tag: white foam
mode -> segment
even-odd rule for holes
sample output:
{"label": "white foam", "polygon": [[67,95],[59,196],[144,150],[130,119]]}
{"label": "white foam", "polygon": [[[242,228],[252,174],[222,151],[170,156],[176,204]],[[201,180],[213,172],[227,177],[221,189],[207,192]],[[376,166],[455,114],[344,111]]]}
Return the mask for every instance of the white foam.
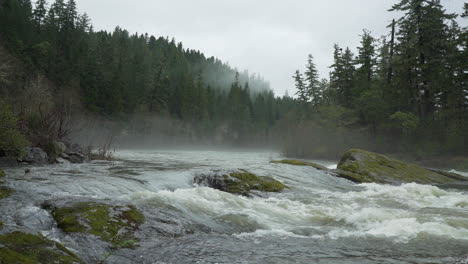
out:
{"label": "white foam", "polygon": [[[330,238],[371,236],[391,238],[396,242],[407,242],[424,234],[449,237],[455,239],[468,239],[468,219],[452,215],[432,214],[426,214],[420,210],[427,208],[441,208],[468,213],[467,206],[462,201],[468,201],[468,194],[445,191],[433,186],[413,184],[407,184],[400,186],[389,186],[373,184],[363,184],[364,190],[346,193],[338,192],[324,192],[314,200],[307,204],[289,199],[277,197],[251,199],[222,192],[210,188],[200,187],[189,189],[181,189],[174,191],[147,192],[134,195],[133,199],[155,199],[159,202],[165,203],[199,216],[218,217],[228,214],[242,214],[260,224],[263,228],[253,233],[248,234],[244,233],[238,236],[243,237],[280,236],[301,237],[292,231],[304,228],[314,228],[324,231]],[[317,233],[310,234],[311,237],[319,237],[323,234]]]}

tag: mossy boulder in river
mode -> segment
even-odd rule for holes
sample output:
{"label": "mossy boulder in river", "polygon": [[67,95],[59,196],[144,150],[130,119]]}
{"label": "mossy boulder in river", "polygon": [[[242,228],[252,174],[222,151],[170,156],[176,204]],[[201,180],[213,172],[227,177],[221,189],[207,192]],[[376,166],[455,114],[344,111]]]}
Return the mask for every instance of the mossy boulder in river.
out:
{"label": "mossy boulder in river", "polygon": [[61,244],[47,239],[40,235],[36,235],[19,232],[9,233],[0,235],[0,263],[19,264],[48,264],[52,263],[65,264],[82,263],[78,257],[68,250]]}
{"label": "mossy boulder in river", "polygon": [[251,191],[269,192],[279,192],[286,188],[286,186],[280,182],[270,177],[264,176],[258,176],[245,170],[240,170],[240,171],[227,174],[217,175],[200,175],[195,177],[194,183],[208,186],[215,189],[233,194],[249,196]]}
{"label": "mossy boulder in river", "polygon": [[306,161],[296,160],[281,160],[277,161],[272,161],[269,163],[278,164],[283,164],[299,166],[307,166],[312,167],[319,170],[328,170],[328,168],[318,164]]}
{"label": "mossy boulder in river", "polygon": [[4,171],[0,168],[0,178],[3,177],[7,176],[6,175]]}
{"label": "mossy boulder in river", "polygon": [[345,178],[357,182],[363,183],[370,182],[388,184],[394,184],[409,183],[413,182],[421,184],[436,184],[467,180],[466,178],[457,174],[426,169],[415,165],[410,164],[378,154],[358,149],[352,149],[343,155],[336,171],[337,176]]}
{"label": "mossy boulder in river", "polygon": [[136,243],[134,233],[145,220],[144,215],[132,206],[114,206],[105,204],[90,202],[80,202],[69,207],[55,208],[52,209],[52,214],[57,223],[59,228],[66,232],[72,233],[76,232],[93,234],[100,237],[104,240],[110,242],[115,246],[121,247],[123,243],[128,246]]}

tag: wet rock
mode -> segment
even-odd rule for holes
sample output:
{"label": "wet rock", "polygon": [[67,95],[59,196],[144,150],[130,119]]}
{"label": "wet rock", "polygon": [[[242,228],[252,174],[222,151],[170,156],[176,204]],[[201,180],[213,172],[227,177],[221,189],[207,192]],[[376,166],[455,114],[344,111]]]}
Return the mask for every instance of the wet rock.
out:
{"label": "wet rock", "polygon": [[9,233],[0,235],[0,263],[39,263],[43,264],[54,263],[69,264],[78,263],[82,263],[80,259],[61,244],[47,239],[41,235],[36,235],[19,232]]}
{"label": "wet rock", "polygon": [[194,178],[194,184],[204,185],[222,191],[234,194],[249,196],[251,191],[270,192],[279,192],[288,187],[280,182],[270,177],[262,176],[258,176],[249,172],[245,170],[241,170],[238,172],[233,172],[228,174],[220,175],[199,175]]}
{"label": "wet rock", "polygon": [[67,148],[65,152],[65,154],[71,155],[69,154],[73,153],[84,153],[84,149],[78,144],[68,144]]}
{"label": "wet rock", "polygon": [[49,207],[52,211],[52,216],[56,221],[59,228],[68,233],[88,233],[100,237],[105,241],[109,242],[116,246],[122,247],[123,244],[135,244],[136,240],[134,233],[145,220],[144,215],[132,206],[114,206],[105,204],[90,202],[80,202],[67,207]]}
{"label": "wet rock", "polygon": [[462,176],[452,173],[443,172],[426,169],[412,164],[410,164],[378,154],[358,149],[353,149],[344,154],[338,166],[337,174],[345,178],[347,177],[353,181],[363,183],[370,182],[386,184],[416,183],[423,184],[436,184],[445,183],[468,180],[468,179]]}
{"label": "wet rock", "polygon": [[57,158],[55,161],[56,163],[61,164],[70,163],[70,161],[63,158]]}
{"label": "wet rock", "polygon": [[48,156],[46,152],[39,148],[34,148],[26,147],[24,150],[25,155],[24,156],[21,160],[22,162],[26,162],[32,164],[43,164],[48,163]]}
{"label": "wet rock", "polygon": [[312,167],[319,170],[327,170],[329,169],[321,165],[314,163],[305,161],[295,160],[280,160],[278,161],[272,161],[269,163],[278,164],[283,164],[299,166],[307,166]]}
{"label": "wet rock", "polygon": [[6,175],[4,171],[0,168],[0,178],[3,177],[7,176]]}
{"label": "wet rock", "polygon": [[82,154],[75,152],[71,153],[68,153],[68,159],[71,163],[80,164],[78,163],[83,163],[85,161],[86,157]]}
{"label": "wet rock", "polygon": [[7,198],[12,195],[15,191],[12,189],[8,187],[2,186],[0,186],[0,200]]}
{"label": "wet rock", "polygon": [[18,165],[18,162],[16,158],[10,157],[0,157],[0,167],[13,167]]}

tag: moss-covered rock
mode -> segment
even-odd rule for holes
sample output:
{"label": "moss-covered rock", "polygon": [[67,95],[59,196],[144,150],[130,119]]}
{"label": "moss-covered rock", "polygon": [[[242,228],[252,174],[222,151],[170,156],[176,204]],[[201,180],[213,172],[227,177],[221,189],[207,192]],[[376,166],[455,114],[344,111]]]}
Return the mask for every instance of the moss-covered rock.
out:
{"label": "moss-covered rock", "polygon": [[113,206],[104,204],[89,202],[80,202],[69,207],[55,208],[52,210],[52,214],[58,225],[63,231],[71,233],[76,232],[93,234],[100,237],[104,240],[110,242],[115,246],[119,246],[123,243],[129,241],[135,241],[134,233],[145,220],[144,215],[132,206]]}
{"label": "moss-covered rock", "polygon": [[6,175],[4,171],[0,168],[0,178],[3,177],[7,176]]}
{"label": "moss-covered rock", "polygon": [[389,158],[383,155],[357,149],[353,149],[344,154],[339,164],[336,172],[345,178],[347,177],[353,181],[363,183],[369,183],[371,182],[387,184],[397,184],[413,182],[423,184],[435,184],[466,180],[465,177],[453,173],[439,172],[427,169],[411,164],[405,163],[401,161]]}
{"label": "moss-covered rock", "polygon": [[250,192],[254,190],[264,192],[279,192],[288,187],[276,180],[270,177],[264,176],[258,176],[245,170],[241,170],[238,172],[233,172],[229,174],[217,175],[204,175],[195,177],[194,183],[199,184],[203,184],[215,189],[234,194],[242,195],[246,196],[250,196]]}
{"label": "moss-covered rock", "polygon": [[0,187],[0,200],[7,198],[13,193],[16,192],[12,189],[7,187],[1,186]]}
{"label": "moss-covered rock", "polygon": [[314,163],[305,161],[295,160],[280,160],[278,161],[272,161],[269,163],[279,164],[283,164],[299,166],[307,166],[312,167],[319,170],[327,170],[329,169],[321,165]]}
{"label": "moss-covered rock", "polygon": [[51,263],[64,264],[82,263],[79,258],[59,243],[47,239],[40,235],[36,235],[18,232],[11,233],[0,235],[0,263],[19,264],[47,264]]}

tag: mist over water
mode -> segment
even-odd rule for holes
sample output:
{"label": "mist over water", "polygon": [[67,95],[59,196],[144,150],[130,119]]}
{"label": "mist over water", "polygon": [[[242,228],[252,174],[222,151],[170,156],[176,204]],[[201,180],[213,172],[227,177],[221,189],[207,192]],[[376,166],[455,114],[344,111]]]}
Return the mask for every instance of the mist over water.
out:
{"label": "mist over water", "polygon": [[[274,159],[282,158],[279,154],[271,152],[211,151],[117,151],[118,161],[81,164],[67,164],[31,168],[31,173],[24,175],[24,169],[8,169],[7,184],[18,191],[9,199],[1,202],[0,209],[3,213],[4,231],[12,230],[39,231],[47,237],[61,242],[88,263],[95,263],[109,250],[106,243],[87,235],[66,234],[59,230],[50,215],[40,206],[46,199],[57,203],[94,200],[117,204],[133,204],[146,215],[146,222],[137,233],[141,246],[134,249],[122,249],[108,259],[107,263],[468,263],[468,192],[464,190],[446,189],[428,185],[408,184],[393,186],[373,184],[355,184],[309,167],[300,167],[268,163]],[[233,195],[191,183],[196,175],[217,173],[235,169],[246,169],[258,175],[270,176],[291,187],[282,193],[260,194],[252,198]],[[333,167],[335,163],[317,161],[323,165]]]}

